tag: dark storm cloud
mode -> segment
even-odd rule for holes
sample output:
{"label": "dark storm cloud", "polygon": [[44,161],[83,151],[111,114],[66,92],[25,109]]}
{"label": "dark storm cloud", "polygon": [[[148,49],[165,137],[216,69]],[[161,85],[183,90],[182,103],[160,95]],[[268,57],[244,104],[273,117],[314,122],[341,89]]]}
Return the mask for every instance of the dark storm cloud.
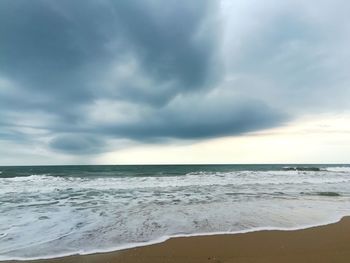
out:
{"label": "dark storm cloud", "polygon": [[72,134],[68,135],[62,135],[58,136],[51,141],[50,144],[51,147],[59,151],[62,151],[67,153],[76,154],[85,154],[98,153],[102,151],[104,146],[104,143],[95,137],[94,137],[90,135],[87,136],[79,134]]}
{"label": "dark storm cloud", "polygon": [[219,107],[219,103],[215,101],[202,103],[194,105],[185,104],[182,108],[177,109],[169,108],[158,109],[148,114],[141,115],[139,119],[125,123],[117,123],[101,124],[97,122],[93,127],[83,125],[77,129],[66,127],[67,134],[57,136],[51,141],[50,146],[54,149],[71,153],[87,154],[100,152],[108,149],[108,145],[95,138],[113,139],[118,138],[129,138],[140,141],[149,142],[169,142],[169,139],[175,138],[180,139],[191,139],[210,138],[235,134],[236,135],[248,132],[275,126],[280,124],[288,119],[286,114],[276,111],[257,101],[245,101],[230,103],[223,101]]}
{"label": "dark storm cloud", "polygon": [[[314,73],[309,66],[317,61],[309,48],[313,42],[322,42],[322,35],[305,26],[307,22],[290,14],[284,19],[279,15],[264,24],[258,31],[243,27],[251,25],[250,21],[242,19],[243,30],[228,36],[222,36],[224,27],[230,24],[230,16],[224,24],[218,1],[211,1],[103,0],[99,1],[81,0],[31,0],[1,0],[0,5],[0,124],[2,140],[15,141],[19,134],[28,141],[45,136],[41,143],[56,150],[74,154],[97,153],[107,149],[108,140],[127,139],[142,141],[156,141],[165,138],[196,139],[239,134],[275,126],[285,122],[302,103],[294,100],[292,106],[283,96],[297,93],[310,95],[315,90],[313,78],[320,72],[325,73],[329,68],[323,68]],[[291,92],[291,87],[297,83],[299,88]],[[246,38],[245,31],[252,33]],[[307,101],[302,96],[300,101]],[[317,82],[325,83],[324,79]]]}
{"label": "dark storm cloud", "polygon": [[[172,93],[176,94],[180,89],[186,91],[202,87],[205,77],[209,73],[213,32],[206,32],[211,34],[201,39],[202,43],[195,43],[193,36],[199,28],[210,4],[203,2],[197,5],[183,3],[171,4],[160,1],[55,1],[5,1],[0,2],[0,30],[2,39],[1,44],[1,73],[13,78],[27,89],[47,95],[44,100],[51,103],[56,103],[53,98],[66,101],[70,103],[93,100],[97,92],[93,89],[104,88],[90,86],[86,75],[106,70],[107,65],[122,58],[123,53],[130,53],[135,57],[142,68],[156,81],[176,81],[178,85]],[[123,83],[127,88],[115,87],[121,95],[132,93],[133,84]]]}
{"label": "dark storm cloud", "polygon": [[131,123],[106,126],[102,126],[101,133],[118,135],[122,137],[131,137],[140,140],[153,140],[159,138],[180,138],[184,139],[203,138],[208,138],[242,133],[261,129],[277,125],[288,119],[285,113],[280,113],[257,101],[251,100],[235,101],[221,98],[220,101],[211,98],[198,101],[182,102],[174,107],[167,107],[147,115],[143,115],[141,119]]}

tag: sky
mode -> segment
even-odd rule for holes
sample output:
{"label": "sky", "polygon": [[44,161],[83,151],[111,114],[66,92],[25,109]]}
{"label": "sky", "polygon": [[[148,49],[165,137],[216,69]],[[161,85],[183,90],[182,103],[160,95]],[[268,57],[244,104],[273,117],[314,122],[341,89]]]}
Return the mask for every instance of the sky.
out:
{"label": "sky", "polygon": [[73,164],[149,164],[182,163],[350,163],[350,17],[348,13],[350,2],[339,0],[302,1],[298,0],[217,0],[188,1],[136,0],[0,0],[0,165]]}

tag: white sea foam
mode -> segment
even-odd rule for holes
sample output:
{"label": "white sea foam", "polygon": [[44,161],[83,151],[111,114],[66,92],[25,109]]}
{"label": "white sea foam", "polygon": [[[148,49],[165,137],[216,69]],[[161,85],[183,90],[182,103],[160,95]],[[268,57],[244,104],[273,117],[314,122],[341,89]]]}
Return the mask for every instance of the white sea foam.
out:
{"label": "white sea foam", "polygon": [[290,231],[301,230],[320,226],[324,226],[336,223],[340,221],[344,216],[348,216],[348,214],[345,215],[336,217],[334,216],[327,221],[317,222],[319,223],[306,225],[295,227],[258,227],[236,231],[218,232],[214,232],[186,234],[178,234],[167,236],[162,236],[156,239],[146,242],[131,243],[124,245],[119,246],[93,250],[86,251],[82,250],[78,251],[75,253],[64,253],[56,254],[40,257],[3,257],[0,255],[0,261],[13,260],[20,260],[18,261],[48,259],[68,256],[75,255],[85,255],[99,253],[106,253],[145,246],[152,245],[164,242],[172,238],[189,237],[204,236],[223,235],[242,234],[255,232],[262,231]]}
{"label": "white sea foam", "polygon": [[[350,176],[344,169],[340,170],[327,168],[327,171],[268,171],[194,172],[181,176],[90,177],[59,177],[46,174],[38,174],[25,177],[0,178],[0,259],[27,259],[44,258],[74,254],[83,254],[121,249],[159,242],[173,236],[181,236],[241,232],[264,229],[293,229],[335,221],[344,215],[350,214]],[[328,195],[323,193],[337,193],[337,196]]]}
{"label": "white sea foam", "polygon": [[343,169],[338,171],[334,168],[334,172],[331,177],[327,173],[296,171],[276,171],[260,172],[246,171],[238,172],[214,173],[202,172],[190,173],[185,176],[137,177],[103,177],[97,178],[63,177],[49,176],[45,174],[41,175],[33,175],[25,177],[4,178],[0,178],[0,183],[5,184],[3,191],[19,191],[17,190],[30,191],[33,189],[36,191],[50,191],[62,188],[85,189],[107,190],[112,189],[127,190],[147,188],[183,187],[232,185],[238,186],[242,185],[265,185],[306,184],[346,183],[350,181],[350,174],[345,173]]}
{"label": "white sea foam", "polygon": [[336,172],[340,173],[338,172],[347,173],[350,177],[350,167],[327,167],[326,170],[332,172]]}

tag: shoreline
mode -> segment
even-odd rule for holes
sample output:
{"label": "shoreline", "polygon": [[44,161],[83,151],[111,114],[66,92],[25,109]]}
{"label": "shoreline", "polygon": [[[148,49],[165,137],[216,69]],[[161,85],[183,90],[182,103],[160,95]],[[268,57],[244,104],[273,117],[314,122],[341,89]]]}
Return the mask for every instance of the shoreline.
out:
{"label": "shoreline", "polygon": [[213,232],[207,232],[188,234],[178,234],[160,237],[151,241],[141,242],[130,244],[120,246],[106,249],[92,250],[85,252],[68,253],[66,254],[63,253],[50,256],[23,258],[0,259],[0,263],[9,262],[35,262],[45,260],[49,260],[69,257],[78,256],[88,256],[98,254],[116,253],[118,252],[150,246],[160,244],[166,242],[171,239],[178,238],[186,238],[199,237],[214,236],[235,235],[251,233],[259,232],[264,231],[280,231],[284,232],[295,231],[324,226],[330,225],[338,223],[345,218],[350,217],[347,213],[346,215],[339,216],[330,220],[326,221],[316,224],[305,225],[297,227],[255,227],[247,229],[240,230],[229,232],[231,231]]}
{"label": "shoreline", "polygon": [[[115,251],[98,252],[90,254],[80,255],[73,255],[44,259],[40,259],[30,260],[26,259],[20,260],[8,260],[0,261],[5,263],[14,262],[51,263],[90,262],[121,262],[125,263],[132,262],[244,262],[287,262],[350,262],[350,217],[346,216],[335,222],[314,226],[291,229],[278,229],[274,228],[264,229],[252,229],[235,233],[213,233],[193,235],[185,235],[170,237],[155,243],[149,244],[145,244],[135,247],[122,249]],[[247,261],[239,261],[243,257]],[[313,242],[305,242],[306,239]],[[301,253],[305,257],[300,257]],[[298,253],[290,253],[294,251]]]}

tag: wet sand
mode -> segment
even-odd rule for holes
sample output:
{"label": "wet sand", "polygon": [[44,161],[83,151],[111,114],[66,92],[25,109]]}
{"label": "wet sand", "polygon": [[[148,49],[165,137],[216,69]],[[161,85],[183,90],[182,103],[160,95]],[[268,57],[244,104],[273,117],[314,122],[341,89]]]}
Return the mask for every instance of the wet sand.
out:
{"label": "wet sand", "polygon": [[310,228],[302,230],[288,231],[261,231],[242,234],[234,234],[193,237],[173,238],[161,243],[148,246],[107,253],[79,256],[74,256],[45,260],[29,261],[35,263],[78,263],[82,262],[91,263],[103,262],[116,263],[218,263],[303,263],[350,263],[350,217],[345,217],[340,222],[324,226]]}

